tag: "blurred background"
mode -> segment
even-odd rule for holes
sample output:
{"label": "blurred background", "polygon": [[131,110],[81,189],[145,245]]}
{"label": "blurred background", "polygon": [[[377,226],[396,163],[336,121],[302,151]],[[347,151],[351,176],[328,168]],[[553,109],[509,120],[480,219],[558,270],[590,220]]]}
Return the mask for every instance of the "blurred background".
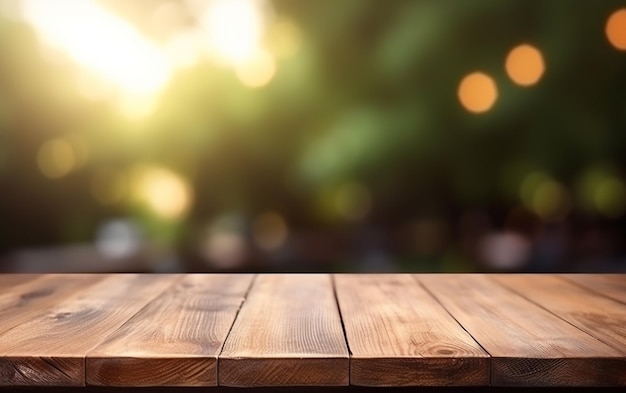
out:
{"label": "blurred background", "polygon": [[545,271],[626,272],[626,1],[375,0],[309,1],[273,0],[0,0],[0,272],[216,271],[400,271],[404,272]]}

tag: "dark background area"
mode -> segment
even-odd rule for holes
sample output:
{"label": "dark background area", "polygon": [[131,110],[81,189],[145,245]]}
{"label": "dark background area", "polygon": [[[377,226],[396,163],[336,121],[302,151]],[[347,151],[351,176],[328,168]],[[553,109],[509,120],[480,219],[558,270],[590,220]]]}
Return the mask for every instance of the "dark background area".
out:
{"label": "dark background area", "polygon": [[0,0],[0,271],[399,271],[462,272],[485,271],[626,271],[626,182],[626,3],[622,1],[544,1],[454,0],[230,1],[122,0],[80,1]]}

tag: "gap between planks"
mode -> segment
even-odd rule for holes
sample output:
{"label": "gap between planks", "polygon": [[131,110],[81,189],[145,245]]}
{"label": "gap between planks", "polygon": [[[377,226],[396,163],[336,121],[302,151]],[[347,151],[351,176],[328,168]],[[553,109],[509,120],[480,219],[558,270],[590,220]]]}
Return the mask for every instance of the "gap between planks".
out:
{"label": "gap between planks", "polygon": [[87,354],[87,385],[127,387],[168,386],[217,386],[218,360],[225,339],[253,281],[255,275],[217,274],[185,274],[167,288]]}
{"label": "gap between planks", "polygon": [[225,337],[223,341],[218,355],[216,359],[216,372],[217,384],[219,387],[220,373],[220,359],[225,346],[226,342],[232,331],[233,327],[239,316],[239,314],[244,304],[247,300],[250,292],[256,281],[259,274],[254,274],[248,287],[243,297],[243,299],[239,306],[234,318]]}
{"label": "gap between planks", "polygon": [[87,350],[83,359],[83,366],[85,371],[84,376],[83,386],[88,386],[87,384],[89,369],[87,363],[87,359],[90,352],[92,351],[108,339],[113,336],[125,326],[130,323],[133,319],[151,304],[184,279],[184,274],[179,274],[172,280],[171,284],[166,287],[160,292],[155,295],[155,297],[138,310],[127,320],[123,323],[116,329],[109,334],[105,336],[97,343]]}
{"label": "gap between planks", "polygon": [[428,287],[425,286],[419,277],[424,276],[424,274],[413,274],[412,276],[415,281],[443,308],[450,316],[476,343],[484,352],[488,354],[488,386],[492,385],[491,384],[492,378],[492,369],[491,365],[492,355],[474,336],[455,316],[431,291]]}

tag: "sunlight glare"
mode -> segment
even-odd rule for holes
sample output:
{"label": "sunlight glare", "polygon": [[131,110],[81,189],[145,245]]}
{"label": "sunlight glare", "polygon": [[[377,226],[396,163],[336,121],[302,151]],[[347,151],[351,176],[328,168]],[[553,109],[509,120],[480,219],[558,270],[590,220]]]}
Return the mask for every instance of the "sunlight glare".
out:
{"label": "sunlight glare", "polygon": [[201,35],[191,29],[187,29],[173,34],[167,41],[165,45],[165,51],[171,62],[173,64],[178,68],[190,68],[199,62],[203,49]]}
{"label": "sunlight glare", "polygon": [[268,84],[274,76],[276,72],[276,66],[274,58],[267,51],[259,51],[256,55],[249,60],[236,66],[236,73],[242,83],[248,87],[257,88],[262,87]]}
{"label": "sunlight glare", "polygon": [[216,51],[218,56],[227,62],[236,64],[244,62],[254,56],[258,49],[264,27],[263,12],[260,0],[214,0],[208,8],[203,21],[208,34],[211,47]]}
{"label": "sunlight glare", "polygon": [[110,13],[94,0],[68,0],[60,1],[38,0],[24,0],[21,4],[23,17],[29,22],[46,45],[62,51],[74,61],[120,89],[126,93],[143,95],[156,93],[166,84],[172,71],[170,66],[158,47],[142,36],[132,25]]}

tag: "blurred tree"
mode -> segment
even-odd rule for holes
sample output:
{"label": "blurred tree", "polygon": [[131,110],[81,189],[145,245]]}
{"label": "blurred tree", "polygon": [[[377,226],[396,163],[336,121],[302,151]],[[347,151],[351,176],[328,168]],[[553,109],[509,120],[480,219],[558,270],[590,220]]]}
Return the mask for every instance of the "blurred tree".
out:
{"label": "blurred tree", "polygon": [[[103,219],[119,216],[137,217],[149,235],[169,246],[194,248],[205,225],[226,212],[239,212],[250,219],[266,211],[279,211],[294,230],[318,229],[360,232],[354,228],[382,227],[392,232],[421,217],[440,217],[455,226],[467,211],[487,211],[503,227],[514,210],[522,208],[547,226],[557,220],[622,220],[624,186],[626,106],[626,53],[613,47],[605,35],[606,19],[624,3],[612,0],[604,2],[461,0],[302,2],[274,0],[268,15],[264,45],[273,50],[270,63],[257,63],[251,70],[267,69],[269,80],[261,87],[252,88],[241,66],[226,66],[205,56],[177,70],[159,94],[151,115],[125,117],[110,95],[98,96],[99,82],[88,79],[77,85],[80,66],[49,53],[28,24],[11,12],[8,0],[0,14],[0,227],[0,249],[4,252],[23,247],[91,241]],[[199,1],[129,1],[101,0],[100,4],[131,23],[143,34],[161,45],[203,21]],[[504,67],[508,53],[522,43],[537,49],[545,67],[530,86],[519,86]],[[466,110],[459,98],[461,80],[475,71],[487,75],[495,86],[493,101],[482,114]],[[142,170],[170,170],[181,193],[138,190]],[[71,147],[71,161],[52,151],[50,165],[68,166],[67,175],[46,179],[41,148],[54,137]],[[146,192],[158,193],[170,203],[182,197],[180,216],[162,217],[158,200],[136,198]],[[450,266],[460,266],[456,231],[449,231],[447,253]],[[413,252],[391,239],[384,246],[400,254]],[[287,44],[279,45],[276,25],[289,32]],[[133,97],[125,106],[133,111],[141,109],[142,101]],[[163,19],[164,7],[178,12],[176,19]]]}

